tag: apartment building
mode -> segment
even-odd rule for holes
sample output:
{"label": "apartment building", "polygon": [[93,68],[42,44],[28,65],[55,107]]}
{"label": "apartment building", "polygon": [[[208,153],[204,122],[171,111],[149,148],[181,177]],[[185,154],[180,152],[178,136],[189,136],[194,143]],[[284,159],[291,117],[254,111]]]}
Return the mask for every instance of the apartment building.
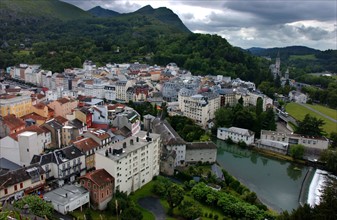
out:
{"label": "apartment building", "polygon": [[95,155],[96,169],[104,168],[109,174],[115,178],[115,190],[126,192],[128,194],[137,190],[147,183],[151,181],[153,177],[159,174],[159,167],[160,145],[161,139],[159,134],[149,133],[147,135],[145,131],[140,131],[134,136],[129,137],[119,142],[112,144],[97,151]]}
{"label": "apartment building", "polygon": [[194,94],[194,91],[182,89],[179,93],[178,97],[179,107],[183,114],[185,116],[192,119],[200,126],[205,127],[208,125],[209,121],[215,118],[215,111],[220,108],[220,98],[219,94],[211,92],[206,92],[199,94]]}
{"label": "apartment building", "polygon": [[57,116],[61,116],[65,118],[66,118],[66,115],[71,114],[73,110],[74,109],[76,108],[78,104],[78,100],[76,100],[65,98],[60,98],[48,104],[48,106],[54,110],[54,115]]}
{"label": "apartment building", "polygon": [[32,101],[30,95],[15,95],[1,94],[0,97],[0,110],[1,116],[5,116],[11,114],[15,114],[17,117],[21,117],[32,112],[31,109]]}
{"label": "apartment building", "polygon": [[116,84],[115,89],[116,87],[116,100],[124,102],[127,100],[126,93],[128,88],[131,87],[131,81],[117,81]]}
{"label": "apartment building", "polygon": [[60,187],[67,183],[71,183],[75,182],[76,178],[81,176],[86,173],[85,160],[85,154],[77,148],[73,146],[69,146],[64,148],[56,150],[52,152],[45,154],[34,155],[31,161],[31,165],[37,163],[42,166],[42,167],[46,173],[46,179],[48,180],[53,177],[57,179],[57,183]]}

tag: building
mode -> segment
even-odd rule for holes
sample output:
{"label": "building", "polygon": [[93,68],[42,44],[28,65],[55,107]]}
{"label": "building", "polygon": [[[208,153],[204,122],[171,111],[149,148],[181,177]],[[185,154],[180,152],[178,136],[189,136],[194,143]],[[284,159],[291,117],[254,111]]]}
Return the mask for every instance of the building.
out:
{"label": "building", "polygon": [[113,118],[112,116],[111,124],[112,126],[117,128],[120,129],[126,128],[127,130],[131,132],[131,135],[134,135],[140,131],[140,116],[138,112],[137,112],[133,109],[128,107],[124,107],[122,111],[114,112],[115,114]]}
{"label": "building", "polygon": [[218,128],[217,133],[217,138],[224,140],[231,139],[234,143],[244,142],[248,145],[250,145],[254,143],[254,141],[255,133],[247,129],[244,129],[236,127],[232,127],[228,128]]}
{"label": "building", "polygon": [[36,155],[35,154],[31,161],[31,165],[36,163],[40,164],[46,173],[47,182],[51,179],[56,179],[57,186],[63,186],[64,184],[71,183],[75,182],[76,178],[80,177],[86,173],[85,161],[85,157],[84,153],[77,148],[73,146],[69,146],[61,149],[58,149],[52,152],[46,154]]}
{"label": "building", "polygon": [[1,95],[0,96],[0,114],[1,116],[5,116],[10,114],[14,114],[18,117],[31,113],[31,109],[32,101],[30,95],[11,95],[3,94]]}
{"label": "building", "polygon": [[32,164],[32,165],[5,172],[1,170],[0,175],[0,202],[7,201],[17,200],[21,198],[25,195],[35,192],[36,193],[43,189],[45,185],[45,179],[46,179],[44,170],[37,164]]}
{"label": "building", "polygon": [[307,95],[304,94],[298,91],[297,91],[293,90],[295,91],[290,91],[288,97],[289,95],[289,100],[292,101],[296,102],[297,103],[306,103],[308,98]]}
{"label": "building", "polygon": [[72,185],[64,185],[64,186],[56,189],[49,192],[45,193],[43,199],[48,202],[50,202],[53,206],[54,210],[64,215],[76,209],[81,207],[86,204],[89,203],[90,199],[89,192],[84,188],[80,186]]}
{"label": "building", "polygon": [[128,194],[137,190],[147,183],[151,181],[153,177],[159,174],[160,141],[161,141],[160,135],[152,133],[147,134],[143,131],[139,131],[135,136],[129,137],[122,141],[112,144],[97,151],[95,155],[96,169],[105,169],[109,174],[115,178],[115,190],[125,192]]}
{"label": "building", "polygon": [[83,134],[84,137],[92,138],[95,142],[99,144],[100,147],[103,147],[109,145],[111,142],[111,138],[110,134],[105,131],[101,129],[93,129],[95,130],[91,130]]}
{"label": "building", "polygon": [[199,125],[205,128],[208,125],[209,121],[215,118],[215,111],[220,108],[220,98],[219,94],[211,92],[205,92],[201,94],[195,94],[193,91],[189,90],[182,89],[179,93],[178,97],[179,107],[183,115],[193,120]]}
{"label": "building", "polygon": [[61,116],[65,118],[66,118],[66,115],[71,114],[74,108],[75,109],[77,107],[78,103],[78,101],[76,100],[65,98],[60,98],[48,104],[48,106],[54,110],[54,115],[57,116]]}
{"label": "building", "polygon": [[95,141],[91,138],[88,138],[86,137],[79,140],[73,142],[73,145],[83,152],[85,155],[85,162],[87,171],[90,170],[94,169],[95,165],[95,153],[100,147],[100,145]]}
{"label": "building", "polygon": [[216,163],[217,147],[213,142],[191,142],[186,144],[186,151],[185,162],[190,164],[199,162],[206,163]]}
{"label": "building", "polygon": [[294,144],[300,144],[307,148],[312,149],[316,149],[321,150],[328,149],[329,141],[327,138],[323,137],[319,137],[307,136],[298,134],[290,133],[277,132],[273,131],[261,130],[261,134],[260,138],[262,139],[283,142],[289,144],[290,146]]}
{"label": "building", "polygon": [[52,118],[53,116],[54,118],[54,110],[49,107],[46,105],[42,103],[38,103],[36,104],[31,106],[31,108],[32,112],[37,114],[48,119]]}
{"label": "building", "polygon": [[116,100],[123,102],[125,102],[127,100],[126,93],[128,88],[131,87],[131,81],[117,81],[116,84],[115,88],[116,90]]}
{"label": "building", "polygon": [[114,185],[114,178],[104,169],[100,169],[92,172],[88,173],[84,176],[80,177],[80,182],[81,186],[85,188],[89,191],[90,195],[90,205],[100,210],[104,210],[107,206],[108,202],[112,199],[113,195]]}
{"label": "building", "polygon": [[13,134],[22,130],[25,128],[26,124],[23,120],[19,118],[12,114],[10,114],[3,117],[0,116],[0,138],[6,137],[8,135]]}
{"label": "building", "polygon": [[7,159],[20,165],[29,165],[31,160],[35,154],[40,154],[44,152],[46,146],[50,144],[51,138],[51,134],[43,129],[35,125],[32,125],[14,134],[5,137],[0,140],[0,150],[1,156]]}
{"label": "building", "polygon": [[286,155],[288,152],[289,144],[285,142],[277,141],[273,140],[261,139],[257,141],[257,147],[260,148],[264,149],[278,153]]}

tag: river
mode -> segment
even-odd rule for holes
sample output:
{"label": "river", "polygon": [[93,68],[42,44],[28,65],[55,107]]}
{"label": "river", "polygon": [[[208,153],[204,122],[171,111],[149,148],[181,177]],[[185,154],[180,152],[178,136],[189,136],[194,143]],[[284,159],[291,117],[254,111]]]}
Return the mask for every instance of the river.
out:
{"label": "river", "polygon": [[221,140],[214,140],[218,147],[217,162],[228,172],[251,190],[255,192],[261,201],[270,208],[278,212],[286,210],[291,211],[299,206],[300,202],[306,202],[308,199],[308,195],[310,184],[315,172],[315,169],[281,160],[266,157],[247,149],[242,149],[236,145],[230,145]]}

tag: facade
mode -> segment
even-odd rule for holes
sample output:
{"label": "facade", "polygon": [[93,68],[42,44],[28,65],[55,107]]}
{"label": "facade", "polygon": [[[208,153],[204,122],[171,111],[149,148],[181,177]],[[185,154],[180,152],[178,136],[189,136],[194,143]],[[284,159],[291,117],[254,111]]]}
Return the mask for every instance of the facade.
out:
{"label": "facade", "polygon": [[115,89],[116,87],[116,100],[122,101],[122,102],[127,100],[126,93],[128,88],[131,87],[131,81],[117,81],[116,84]]}
{"label": "facade", "polygon": [[73,112],[75,113],[75,118],[81,121],[81,122],[86,124],[87,128],[90,128],[92,125],[92,112],[90,108],[88,107],[84,107],[77,109]]}
{"label": "facade", "polygon": [[116,99],[116,89],[115,85],[105,85],[104,88],[104,94],[105,92],[104,98],[108,101],[115,101]]}
{"label": "facade", "polygon": [[186,144],[186,163],[195,163],[199,162],[206,163],[204,162],[212,163],[216,163],[217,147],[213,142],[192,142]]}
{"label": "facade", "polygon": [[89,191],[90,195],[90,202],[91,206],[100,210],[104,210],[107,206],[108,202],[112,199],[113,195],[114,185],[114,178],[104,169],[100,169],[92,172],[88,173],[80,178],[80,182],[81,186],[85,188]]}
{"label": "facade", "polygon": [[124,127],[131,131],[131,135],[134,135],[140,131],[140,115],[134,109],[127,107],[125,107],[124,106],[123,111],[117,112],[119,113],[115,112],[115,116],[112,118],[111,122],[112,126],[117,127],[115,128],[121,129]]}
{"label": "facade", "polygon": [[46,174],[47,181],[52,178],[57,179],[57,184],[62,187],[64,184],[71,183],[75,182],[76,178],[80,177],[86,173],[85,161],[85,157],[84,153],[80,151],[80,150],[73,146],[68,147],[62,148],[46,154],[36,155],[35,154],[31,161],[31,165],[37,163],[42,166]]}
{"label": "facade", "polygon": [[88,138],[86,137],[84,138],[73,142],[73,145],[83,152],[85,155],[85,160],[86,168],[87,170],[91,170],[94,169],[95,165],[95,153],[100,147],[100,145],[95,141],[91,138]]}
{"label": "facade", "polygon": [[11,95],[3,94],[4,95],[0,95],[0,112],[1,116],[5,116],[10,114],[14,114],[18,117],[31,113],[31,109],[32,101],[30,96],[28,95],[18,95],[20,96],[15,95]]}
{"label": "facade", "polygon": [[328,149],[329,141],[327,138],[323,137],[317,137],[307,136],[296,134],[277,132],[273,131],[261,130],[261,139],[276,141],[280,141],[286,143],[290,145],[295,144],[300,144],[306,147],[306,148],[317,149],[321,150]]}
{"label": "facade", "polygon": [[219,94],[210,92],[206,92],[201,94],[194,94],[190,91],[184,90],[179,93],[178,100],[180,109],[183,115],[193,120],[199,125],[203,127],[207,126],[209,121],[215,118],[215,111],[220,108],[220,98]]}
{"label": "facade", "polygon": [[153,177],[159,174],[159,166],[160,144],[160,135],[152,133],[148,134],[142,130],[135,136],[129,137],[120,142],[115,143],[103,148],[95,153],[96,169],[104,168],[109,174],[115,178],[115,189],[129,194],[140,188],[147,183],[151,181]]}
{"label": "facade", "polygon": [[278,153],[286,155],[288,152],[289,144],[285,142],[277,141],[273,140],[261,139],[258,141],[257,142],[257,146],[260,148],[264,149]]}
{"label": "facade", "polygon": [[91,130],[83,134],[84,137],[92,138],[95,142],[99,144],[100,147],[104,147],[110,144],[111,142],[111,138],[110,134],[103,130],[99,129],[94,129],[96,130]]}
{"label": "facade", "polygon": [[12,114],[10,114],[3,117],[0,116],[0,138],[6,137],[8,135],[13,134],[22,130],[25,128],[26,124],[24,121]]}
{"label": "facade", "polygon": [[307,101],[307,95],[304,94],[300,92],[296,91],[290,91],[289,94],[289,100],[292,101],[293,101],[297,103],[306,103]]}
{"label": "facade", "polygon": [[88,203],[89,203],[90,198],[89,193],[86,189],[80,186],[72,185],[64,185],[64,186],[51,191],[44,194],[44,200],[52,203],[54,210],[64,215]]}
{"label": "facade", "polygon": [[48,106],[54,110],[54,115],[57,116],[61,116],[65,118],[66,118],[66,115],[71,114],[73,109],[75,109],[76,108],[78,104],[78,100],[74,100],[65,98],[60,98],[48,104]]}
{"label": "facade", "polygon": [[54,115],[54,111],[51,109],[46,105],[42,103],[38,103],[36,104],[31,106],[32,112],[37,114],[48,119],[52,118]]}
{"label": "facade", "polygon": [[247,129],[244,129],[235,127],[232,127],[228,128],[218,128],[217,133],[217,138],[221,139],[222,140],[226,140],[230,138],[233,142],[238,143],[241,141],[247,143],[245,144],[250,145],[254,143],[254,141],[255,133]]}
{"label": "facade", "polygon": [[9,171],[0,175],[0,202],[7,201],[17,200],[23,197],[24,195],[43,190],[45,183],[45,179],[46,179],[44,170],[37,164],[32,164],[32,165]]}
{"label": "facade", "polygon": [[25,166],[29,165],[31,160],[35,154],[40,154],[44,152],[45,147],[50,143],[51,139],[50,133],[37,126],[33,125],[33,126],[28,127],[21,131],[11,135],[7,136],[0,140],[0,147],[1,157],[4,157],[11,161],[20,165],[25,165]]}

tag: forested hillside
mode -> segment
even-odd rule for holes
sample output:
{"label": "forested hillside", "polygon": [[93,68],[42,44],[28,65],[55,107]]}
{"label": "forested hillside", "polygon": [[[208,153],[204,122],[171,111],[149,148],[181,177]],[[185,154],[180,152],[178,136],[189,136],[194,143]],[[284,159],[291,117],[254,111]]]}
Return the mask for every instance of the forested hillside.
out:
{"label": "forested hillside", "polygon": [[[148,5],[135,12],[106,18],[92,17],[85,17],[73,19],[56,19],[56,17],[62,17],[59,10],[52,11],[49,19],[38,19],[33,15],[18,16],[15,20],[3,17],[6,22],[0,24],[0,32],[4,34],[0,42],[0,69],[20,63],[41,63],[43,68],[59,72],[65,68],[81,66],[84,60],[89,59],[101,65],[108,63],[133,62],[137,61],[152,64],[165,65],[170,62],[176,62],[180,67],[190,70],[193,74],[210,75],[219,74],[234,77],[239,77],[244,80],[253,81],[258,84],[268,76],[268,67],[269,63],[265,60],[251,55],[243,50],[232,46],[224,39],[219,36],[213,35],[193,34],[186,28],[177,15],[167,8],[154,9]],[[46,11],[53,10],[52,0],[43,0],[46,2],[44,6]],[[8,10],[4,6],[0,4],[0,10]],[[28,6],[20,6],[21,8],[28,7],[31,1],[27,1]],[[68,8],[68,4],[62,6]],[[29,10],[38,10],[33,8]]]}

